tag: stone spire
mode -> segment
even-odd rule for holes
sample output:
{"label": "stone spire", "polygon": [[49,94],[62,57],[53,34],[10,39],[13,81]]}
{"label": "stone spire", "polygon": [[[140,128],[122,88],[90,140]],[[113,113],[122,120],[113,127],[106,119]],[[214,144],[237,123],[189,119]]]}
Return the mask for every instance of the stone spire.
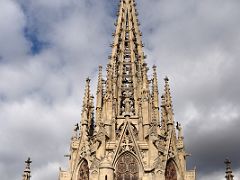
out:
{"label": "stone spire", "polygon": [[103,101],[103,85],[102,70],[102,66],[99,66],[98,82],[97,89],[97,97],[96,108],[97,114],[96,118],[97,120],[97,124],[101,119],[101,113]]}
{"label": "stone spire", "polygon": [[153,103],[152,101],[153,107],[153,118],[157,120],[157,121],[159,125],[159,96],[158,83],[157,72],[155,64],[153,67],[153,72],[152,87],[152,99]]}
{"label": "stone spire", "polygon": [[228,159],[226,159],[224,163],[226,164],[226,177],[225,175],[226,180],[233,180],[233,176],[234,177],[232,173],[231,165],[231,161]]}
{"label": "stone spire", "polygon": [[169,81],[168,77],[165,77],[165,83],[164,96],[163,100],[164,98],[164,109],[166,112],[168,118],[167,119],[167,125],[172,125],[174,124],[173,115],[172,100],[171,94],[170,91]]}
{"label": "stone spire", "polygon": [[91,127],[93,122],[92,123],[93,118],[92,115],[94,106],[93,108],[93,96],[91,96],[90,91],[90,80],[88,77],[86,80],[85,92],[83,100],[82,110],[81,119],[81,126],[86,125],[90,128]]}
{"label": "stone spire", "polygon": [[167,130],[167,114],[166,110],[165,106],[166,108],[165,100],[165,96],[164,93],[161,97],[161,128],[163,131],[164,132],[168,131]]}
{"label": "stone spire", "polygon": [[31,176],[31,173],[30,166],[32,162],[30,158],[28,158],[25,162],[26,165],[23,176],[23,180],[30,180]]}
{"label": "stone spire", "polygon": [[111,45],[112,49],[112,53],[109,57],[110,61],[107,69],[108,73],[107,78],[107,90],[112,91],[111,95],[115,98],[115,114],[122,116],[134,116],[138,114],[138,100],[141,96],[142,86],[145,80],[141,73],[147,69],[144,65],[144,60],[145,57],[142,49],[143,45],[141,38],[141,33],[139,29],[139,23],[137,17],[137,12],[135,8],[136,4],[134,0],[121,0],[119,6],[118,18],[115,24],[116,26],[116,30],[113,34],[114,38],[113,42]]}

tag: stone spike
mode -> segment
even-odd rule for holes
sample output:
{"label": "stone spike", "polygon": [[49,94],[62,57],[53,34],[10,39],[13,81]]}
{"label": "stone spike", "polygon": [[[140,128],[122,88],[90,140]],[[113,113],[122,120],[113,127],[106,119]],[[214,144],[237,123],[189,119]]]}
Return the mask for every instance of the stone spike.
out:
{"label": "stone spike", "polygon": [[225,175],[226,180],[233,180],[234,175],[232,173],[231,165],[231,161],[227,158],[224,163],[226,164],[226,177]]}
{"label": "stone spike", "polygon": [[90,145],[89,140],[94,131],[93,127],[93,114],[92,116],[93,108],[93,96],[91,96],[90,91],[90,80],[88,77],[86,80],[85,92],[84,96],[82,113],[81,118],[81,122],[80,139],[82,144],[84,144],[84,151],[87,158],[90,154]]}
{"label": "stone spike", "polygon": [[148,70],[147,64],[145,62],[143,65],[143,90],[147,92],[149,92],[149,82],[147,74]]}
{"label": "stone spike", "polygon": [[102,117],[103,102],[104,90],[103,84],[102,71],[102,66],[99,66],[98,82],[97,89],[97,93],[96,108],[96,125],[97,127],[100,122]]}
{"label": "stone spike", "polygon": [[112,80],[113,82],[112,75],[112,68],[111,64],[108,64],[107,67],[107,75],[106,90],[106,94],[108,95],[112,95]]}
{"label": "stone spike", "polygon": [[168,77],[165,77],[164,81],[165,79],[165,98],[167,99],[165,99],[168,106],[172,109],[172,99],[170,91],[169,81]]}
{"label": "stone spike", "polygon": [[167,115],[165,107],[165,95],[162,95],[161,98],[161,127],[166,133],[167,129]]}
{"label": "stone spike", "polygon": [[90,108],[89,104],[90,102],[90,80],[88,77],[86,80],[85,91],[83,101],[82,109],[81,122],[81,126],[83,126],[85,124],[89,125],[90,124],[89,120],[90,110],[89,112]]}
{"label": "stone spike", "polygon": [[90,96],[89,107],[89,127],[88,125],[89,129],[89,136],[92,136],[94,132],[94,96],[92,95]]}
{"label": "stone spike", "polygon": [[165,77],[164,81],[165,81],[164,97],[165,103],[164,102],[164,107],[168,116],[167,120],[167,124],[173,125],[174,124],[173,115],[172,100],[171,94],[170,91],[169,81],[168,77]]}
{"label": "stone spike", "polygon": [[88,78],[86,79],[85,92],[83,100],[83,106],[87,107],[86,106],[88,105],[90,96],[90,79]]}
{"label": "stone spike", "polygon": [[31,176],[31,173],[30,166],[32,162],[30,158],[28,158],[25,162],[26,165],[23,176],[23,180],[30,180]]}
{"label": "stone spike", "polygon": [[153,118],[157,120],[157,121],[159,125],[159,98],[158,83],[157,72],[155,64],[153,67],[153,72],[152,87],[152,96],[153,112]]}
{"label": "stone spike", "polygon": [[98,108],[102,108],[102,104],[103,92],[103,85],[102,70],[102,66],[99,66],[98,82],[97,89],[97,103],[96,107]]}
{"label": "stone spike", "polygon": [[159,103],[158,94],[159,96],[158,85],[157,70],[155,64],[153,67],[153,72],[152,87],[152,94],[154,102],[153,103],[155,108],[158,108],[159,107]]}

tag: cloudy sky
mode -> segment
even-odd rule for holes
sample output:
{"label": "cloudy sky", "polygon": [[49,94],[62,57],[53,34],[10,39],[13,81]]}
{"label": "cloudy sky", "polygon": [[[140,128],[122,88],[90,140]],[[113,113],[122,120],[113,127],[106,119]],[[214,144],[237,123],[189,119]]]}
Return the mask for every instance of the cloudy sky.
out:
{"label": "cloudy sky", "polygon": [[[59,166],[67,167],[67,159],[62,156],[68,153],[70,139],[74,124],[80,120],[84,83],[87,76],[92,79],[92,93],[95,94],[97,71],[98,65],[101,64],[106,67],[108,56],[111,50],[109,45],[112,41],[111,34],[114,30],[114,23],[118,0],[0,0],[0,164],[1,180],[15,180],[20,179],[24,168],[24,161],[29,155],[33,159],[32,170],[32,180],[50,180],[57,179]],[[147,59],[149,66],[158,65],[159,87],[163,89],[163,77],[169,75],[174,105],[175,119],[183,124],[187,151],[193,155],[188,159],[188,168],[197,167],[199,180],[223,180],[225,168],[223,161],[227,156],[231,159],[236,179],[240,179],[240,94],[240,0],[137,0],[139,15]]]}

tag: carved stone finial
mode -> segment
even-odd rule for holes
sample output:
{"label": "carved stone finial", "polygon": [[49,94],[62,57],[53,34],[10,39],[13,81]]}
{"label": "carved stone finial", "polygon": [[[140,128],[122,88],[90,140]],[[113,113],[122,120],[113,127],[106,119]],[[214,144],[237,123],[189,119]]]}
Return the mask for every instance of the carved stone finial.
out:
{"label": "carved stone finial", "polygon": [[78,138],[79,124],[78,123],[74,126],[72,139],[73,140]]}
{"label": "carved stone finial", "polygon": [[157,66],[155,65],[153,65],[153,69],[155,73],[156,71]]}
{"label": "carved stone finial", "polygon": [[179,139],[183,139],[183,135],[182,128],[181,124],[178,122],[177,123],[176,128],[178,131],[178,137]]}
{"label": "carved stone finial", "polygon": [[164,101],[162,105],[164,108],[165,113],[166,111],[167,119],[167,123],[168,125],[172,125],[174,124],[173,115],[172,100],[171,94],[170,92],[169,81],[168,77],[165,77],[164,81],[165,80],[164,96]]}
{"label": "carved stone finial", "polygon": [[164,78],[165,82],[168,82],[169,80],[169,78],[167,76]]}

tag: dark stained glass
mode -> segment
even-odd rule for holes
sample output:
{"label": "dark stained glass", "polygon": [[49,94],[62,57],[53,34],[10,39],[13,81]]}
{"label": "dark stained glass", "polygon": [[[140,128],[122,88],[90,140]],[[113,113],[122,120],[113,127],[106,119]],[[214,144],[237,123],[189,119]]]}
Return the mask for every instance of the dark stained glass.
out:
{"label": "dark stained glass", "polygon": [[169,161],[167,164],[165,174],[165,180],[177,180],[177,173],[176,168],[173,162],[174,161]]}
{"label": "dark stained glass", "polygon": [[85,160],[84,160],[81,165],[79,169],[79,171],[78,180],[89,180],[89,171],[88,162]]}

